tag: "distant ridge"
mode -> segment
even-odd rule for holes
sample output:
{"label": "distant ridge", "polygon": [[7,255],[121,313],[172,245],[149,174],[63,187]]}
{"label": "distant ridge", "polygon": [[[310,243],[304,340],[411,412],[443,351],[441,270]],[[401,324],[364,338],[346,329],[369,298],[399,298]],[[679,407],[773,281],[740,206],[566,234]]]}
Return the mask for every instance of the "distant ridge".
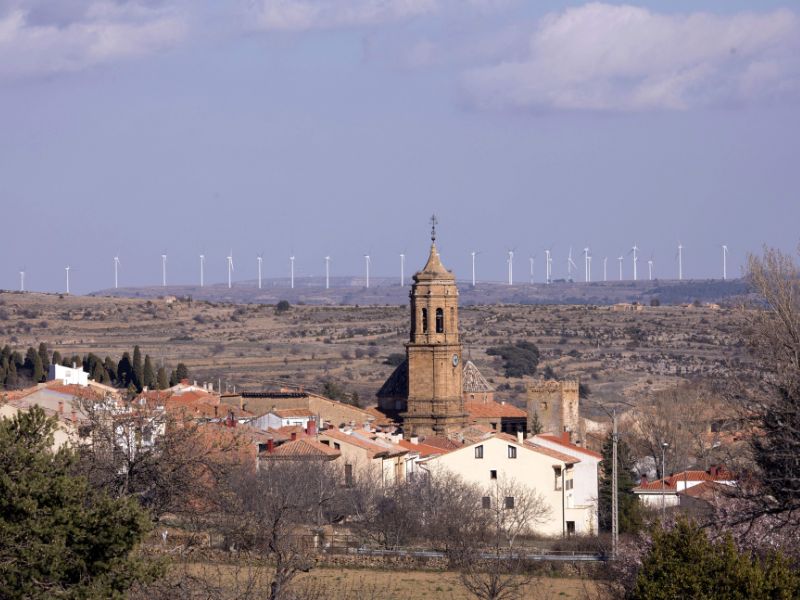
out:
{"label": "distant ridge", "polygon": [[[606,305],[635,302],[649,304],[654,297],[664,304],[677,304],[694,302],[732,304],[741,301],[751,293],[746,279],[730,280],[693,280],[615,281],[591,283],[556,281],[549,285],[521,283],[510,286],[500,283],[480,283],[473,288],[468,280],[459,282],[460,303],[464,305],[511,304],[579,304]],[[397,279],[383,278],[370,278],[370,289],[365,287],[363,278],[351,277],[331,278],[331,288],[326,290],[324,277],[296,277],[294,290],[290,287],[288,278],[264,279],[260,291],[255,281],[238,281],[230,289],[224,284],[207,285],[203,287],[192,285],[125,287],[95,291],[87,295],[135,298],[157,298],[169,295],[213,302],[252,304],[274,304],[281,300],[312,305],[404,305],[408,303],[409,284],[401,288]]]}

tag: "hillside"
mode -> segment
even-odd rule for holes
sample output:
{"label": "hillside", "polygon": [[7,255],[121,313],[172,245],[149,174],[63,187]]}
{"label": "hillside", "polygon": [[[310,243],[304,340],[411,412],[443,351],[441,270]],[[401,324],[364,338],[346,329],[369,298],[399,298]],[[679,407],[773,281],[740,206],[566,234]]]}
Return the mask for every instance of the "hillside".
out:
{"label": "hillside", "polygon": [[[194,379],[255,391],[269,380],[286,380],[319,389],[325,380],[333,380],[368,404],[393,367],[384,362],[391,353],[403,353],[407,334],[408,308],[399,306],[377,307],[295,306],[286,314],[276,314],[272,306],[219,304],[193,300],[175,301],[71,296],[8,292],[0,293],[0,341],[22,351],[43,340],[63,355],[93,353],[116,358],[137,344],[155,359],[174,367],[179,360],[188,364]],[[539,373],[548,367],[558,376],[577,376],[590,387],[593,404],[624,399],[634,403],[652,390],[676,383],[680,378],[728,374],[734,369],[748,368],[748,356],[738,335],[737,310],[688,307],[643,307],[638,311],[619,311],[608,307],[547,305],[485,305],[464,307],[460,314],[465,357],[471,357],[505,400],[521,400],[523,379],[505,379],[499,358],[485,354],[488,347],[523,339],[534,341],[543,353]]]}

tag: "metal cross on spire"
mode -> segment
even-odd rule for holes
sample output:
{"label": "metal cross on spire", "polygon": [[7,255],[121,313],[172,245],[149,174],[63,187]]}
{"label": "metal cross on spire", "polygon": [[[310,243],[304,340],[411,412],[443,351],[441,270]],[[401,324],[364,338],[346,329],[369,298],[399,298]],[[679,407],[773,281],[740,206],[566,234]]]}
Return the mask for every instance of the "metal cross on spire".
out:
{"label": "metal cross on spire", "polygon": [[430,222],[432,227],[431,232],[431,238],[432,242],[435,242],[436,236],[436,226],[438,222],[437,218],[436,218],[435,214],[431,216]]}

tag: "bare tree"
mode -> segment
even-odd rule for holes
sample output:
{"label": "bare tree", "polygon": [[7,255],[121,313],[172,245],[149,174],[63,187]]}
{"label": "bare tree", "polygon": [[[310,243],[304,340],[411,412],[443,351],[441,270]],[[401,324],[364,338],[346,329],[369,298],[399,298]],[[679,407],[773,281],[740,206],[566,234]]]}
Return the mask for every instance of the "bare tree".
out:
{"label": "bare tree", "polygon": [[262,552],[270,556],[275,566],[268,596],[269,600],[283,600],[290,597],[289,585],[298,574],[310,571],[316,563],[316,528],[326,521],[330,523],[341,518],[340,507],[337,497],[341,489],[338,485],[341,480],[339,471],[329,463],[317,461],[276,461],[265,461],[259,470],[240,468],[229,478],[224,508],[225,519],[224,530],[230,546]]}
{"label": "bare tree", "polygon": [[526,586],[530,584],[532,578],[526,549],[518,543],[521,536],[531,533],[537,525],[545,521],[549,513],[549,509],[539,493],[529,487],[509,479],[501,479],[484,491],[482,529],[482,537],[476,545],[473,540],[459,539],[451,547],[449,553],[452,564],[458,570],[462,583],[471,594],[482,600],[510,600],[521,597]]}
{"label": "bare tree", "polygon": [[741,417],[751,423],[750,446],[754,477],[742,477],[735,502],[726,504],[727,523],[748,525],[748,533],[760,531],[774,543],[777,534],[782,541],[790,541],[800,529],[800,381],[800,271],[793,257],[774,249],[766,248],[762,257],[750,256],[748,261],[749,279],[761,298],[758,306],[741,311],[743,319],[748,324],[745,331],[752,352],[757,362],[759,376],[755,383],[749,380],[740,382],[742,391],[737,398],[741,403]]}

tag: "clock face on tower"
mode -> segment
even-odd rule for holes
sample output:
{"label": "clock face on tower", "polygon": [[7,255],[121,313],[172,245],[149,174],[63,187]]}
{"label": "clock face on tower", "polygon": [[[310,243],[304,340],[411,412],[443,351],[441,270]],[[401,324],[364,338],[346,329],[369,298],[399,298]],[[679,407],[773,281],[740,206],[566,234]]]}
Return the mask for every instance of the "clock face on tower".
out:
{"label": "clock face on tower", "polygon": [[453,354],[452,359],[452,363],[455,368],[457,366],[459,362],[459,358],[457,354]]}

